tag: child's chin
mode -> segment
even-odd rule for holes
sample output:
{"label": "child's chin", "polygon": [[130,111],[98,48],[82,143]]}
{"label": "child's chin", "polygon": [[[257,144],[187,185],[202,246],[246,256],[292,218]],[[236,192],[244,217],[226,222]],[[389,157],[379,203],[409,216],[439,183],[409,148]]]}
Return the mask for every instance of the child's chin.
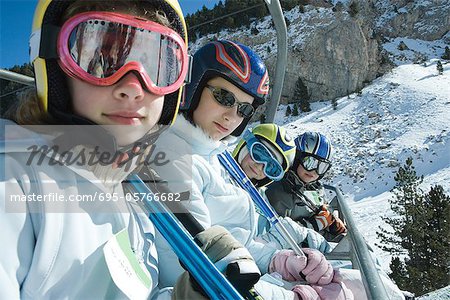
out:
{"label": "child's chin", "polygon": [[134,143],[140,139],[145,135],[147,131],[143,130],[137,130],[139,129],[132,130],[130,127],[125,135],[123,132],[115,132],[111,133],[115,136],[117,144],[121,147],[126,146],[127,146]]}

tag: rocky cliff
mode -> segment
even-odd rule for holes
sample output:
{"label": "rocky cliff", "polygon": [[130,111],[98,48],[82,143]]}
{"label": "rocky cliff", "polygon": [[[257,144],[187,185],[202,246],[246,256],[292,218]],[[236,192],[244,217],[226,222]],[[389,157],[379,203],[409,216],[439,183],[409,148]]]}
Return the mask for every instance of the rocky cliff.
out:
{"label": "rocky cliff", "polygon": [[[301,100],[293,98],[296,80],[300,77],[308,89],[312,101],[333,99],[360,90],[364,85],[390,69],[390,64],[380,45],[387,38],[404,37],[408,36],[425,40],[440,39],[450,28],[450,1],[446,0],[365,0],[339,1],[334,0],[326,3],[297,7],[284,14],[288,23],[288,62],[281,102],[295,102]],[[218,38],[235,40],[248,45],[257,51],[265,60],[269,68],[269,76],[274,74],[276,55],[276,34],[269,16],[261,20],[255,20],[250,26],[232,32],[225,30],[217,34],[200,38],[191,48],[193,52],[209,40]]]}

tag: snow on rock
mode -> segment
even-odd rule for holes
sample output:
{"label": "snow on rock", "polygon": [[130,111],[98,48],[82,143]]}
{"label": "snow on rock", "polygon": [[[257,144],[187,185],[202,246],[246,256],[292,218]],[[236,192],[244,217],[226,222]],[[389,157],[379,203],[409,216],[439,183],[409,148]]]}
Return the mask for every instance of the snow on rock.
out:
{"label": "snow on rock", "polygon": [[[389,41],[383,44],[383,48],[390,53],[390,58],[396,65],[409,64],[412,62],[425,64],[427,60],[435,58],[440,58],[444,54],[445,48],[449,44],[450,36],[450,32],[440,40],[432,41],[428,41],[406,38],[402,38],[398,37],[393,39],[389,39]],[[398,49],[401,43],[408,47],[404,50]]]}
{"label": "snow on rock", "polygon": [[448,285],[448,286],[424,295],[417,298],[417,300],[450,300],[450,285]]}

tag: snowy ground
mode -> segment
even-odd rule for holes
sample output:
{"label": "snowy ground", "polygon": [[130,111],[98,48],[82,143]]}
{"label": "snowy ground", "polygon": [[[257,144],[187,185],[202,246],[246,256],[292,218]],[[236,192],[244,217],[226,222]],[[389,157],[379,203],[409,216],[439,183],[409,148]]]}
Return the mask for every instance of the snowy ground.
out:
{"label": "snowy ground", "polygon": [[441,60],[444,65],[444,74],[439,76],[436,67],[437,59],[443,54],[443,41],[427,42],[408,40],[404,41],[417,53],[427,54],[426,66],[412,63],[416,55],[405,55],[392,46],[399,44],[397,39],[384,45],[393,58],[404,57],[400,60],[395,60],[398,65],[393,71],[378,79],[362,90],[362,95],[352,95],[338,99],[337,110],[333,110],[330,101],[313,103],[311,113],[303,113],[298,117],[284,117],[286,106],[280,106],[275,123],[284,124],[292,135],[296,136],[307,130],[320,131],[332,139],[335,151],[333,169],[325,181],[341,188],[351,205],[352,212],[359,229],[377,253],[385,270],[389,271],[390,256],[374,245],[377,241],[376,232],[379,226],[384,224],[380,217],[392,214],[388,200],[392,195],[389,190],[395,185],[394,176],[399,167],[411,156],[418,175],[426,176],[422,187],[428,192],[430,185],[441,184],[448,195],[450,192],[450,64]]}

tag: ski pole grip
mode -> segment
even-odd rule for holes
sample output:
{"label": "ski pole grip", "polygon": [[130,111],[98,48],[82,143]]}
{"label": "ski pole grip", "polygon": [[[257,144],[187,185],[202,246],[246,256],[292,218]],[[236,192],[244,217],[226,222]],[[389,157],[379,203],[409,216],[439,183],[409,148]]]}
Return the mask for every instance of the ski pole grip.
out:
{"label": "ski pole grip", "polygon": [[[226,277],[230,276],[229,281],[242,295],[246,295],[246,299],[261,299],[256,290],[254,290],[253,285],[259,280],[260,276],[259,270],[253,261],[254,268],[249,268],[250,264],[241,263],[236,265],[236,263],[228,265],[226,269]],[[203,247],[203,242],[198,239],[198,234],[205,232],[204,228],[193,216],[181,202],[167,201],[165,205],[186,229],[192,237],[197,246]],[[154,191],[160,193],[170,193],[170,190],[167,185],[150,174],[141,170],[139,175],[148,189],[152,192]],[[199,285],[193,277],[192,280],[193,284],[200,292],[203,290],[202,285]],[[188,199],[190,195],[182,195],[180,199]]]}

